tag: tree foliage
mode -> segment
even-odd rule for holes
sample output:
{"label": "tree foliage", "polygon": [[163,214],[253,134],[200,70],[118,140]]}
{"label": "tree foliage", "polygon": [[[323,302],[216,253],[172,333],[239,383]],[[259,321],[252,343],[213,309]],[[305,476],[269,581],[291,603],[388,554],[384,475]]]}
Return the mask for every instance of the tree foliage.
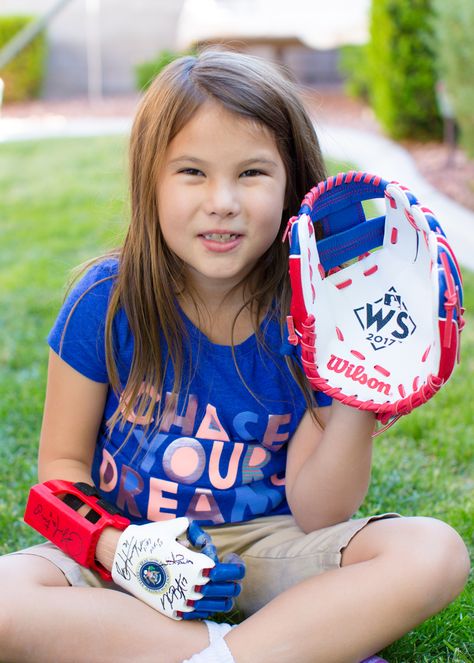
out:
{"label": "tree foliage", "polygon": [[[44,77],[44,73],[46,53],[46,41],[44,33],[40,33],[17,56],[0,71],[0,76],[5,84],[4,100],[7,102],[12,101],[22,101],[37,97],[40,93]],[[30,16],[0,16],[0,49],[4,46],[34,18]]]}
{"label": "tree foliage", "polygon": [[439,136],[441,132],[441,123],[436,98],[436,51],[431,0],[376,0],[372,2],[370,21],[370,41],[367,48],[370,97],[377,118],[388,133],[395,138],[409,138],[424,139]]}
{"label": "tree foliage", "polygon": [[474,65],[474,0],[435,0],[434,5],[435,12],[434,25],[438,48],[437,56],[439,77],[443,82],[457,122],[460,130],[462,143],[468,153],[474,157],[474,81],[473,77]]}

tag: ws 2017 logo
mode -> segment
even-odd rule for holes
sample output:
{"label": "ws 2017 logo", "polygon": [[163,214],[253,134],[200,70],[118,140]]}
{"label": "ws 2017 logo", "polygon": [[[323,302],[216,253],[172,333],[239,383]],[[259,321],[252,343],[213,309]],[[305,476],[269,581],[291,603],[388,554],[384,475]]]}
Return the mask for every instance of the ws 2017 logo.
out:
{"label": "ws 2017 logo", "polygon": [[362,327],[367,333],[366,338],[370,343],[374,350],[379,350],[390,346],[397,342],[401,343],[415,332],[416,325],[401,297],[392,286],[383,296],[371,303],[368,302],[364,305],[353,310]]}

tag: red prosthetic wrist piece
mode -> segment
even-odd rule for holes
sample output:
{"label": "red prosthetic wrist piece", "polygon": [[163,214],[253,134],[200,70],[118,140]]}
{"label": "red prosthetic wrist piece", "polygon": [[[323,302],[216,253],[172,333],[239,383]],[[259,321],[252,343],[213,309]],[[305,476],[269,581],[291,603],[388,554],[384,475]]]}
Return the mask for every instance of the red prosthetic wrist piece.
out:
{"label": "red prosthetic wrist piece", "polygon": [[[112,527],[122,531],[130,525],[130,521],[119,513],[118,509],[101,498],[94,487],[85,483],[74,483],[62,480],[53,480],[33,486],[30,491],[24,517],[25,522],[83,566],[94,570],[105,580],[112,580],[111,574],[95,557],[96,546],[101,534],[106,527]],[[82,515],[76,511],[85,505],[89,507],[89,512]]]}

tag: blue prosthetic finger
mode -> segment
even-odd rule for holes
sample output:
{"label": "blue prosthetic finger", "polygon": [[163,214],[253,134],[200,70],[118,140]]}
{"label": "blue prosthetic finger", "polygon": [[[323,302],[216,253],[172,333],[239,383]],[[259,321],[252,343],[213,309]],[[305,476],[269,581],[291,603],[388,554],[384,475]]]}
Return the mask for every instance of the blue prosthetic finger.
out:
{"label": "blue prosthetic finger", "polygon": [[188,528],[187,533],[187,537],[191,544],[196,547],[202,547],[212,542],[210,535],[203,530],[196,521],[191,521]]}
{"label": "blue prosthetic finger", "polygon": [[178,613],[182,618],[184,620],[207,619],[211,616],[213,615],[213,613],[201,611],[191,611],[193,612]]}
{"label": "blue prosthetic finger", "polygon": [[217,554],[217,550],[215,546],[211,543],[209,542],[203,547],[202,547],[200,552],[206,555],[212,559],[217,565],[219,562]]}
{"label": "blue prosthetic finger", "polygon": [[198,525],[196,521],[192,521],[188,528],[187,536],[192,545],[198,548],[201,548],[201,552],[211,558],[216,564],[219,562],[216,548],[212,543],[211,536],[207,533]]}
{"label": "blue prosthetic finger", "polygon": [[209,577],[211,581],[234,581],[243,579],[245,575],[245,565],[243,561],[239,563],[220,563],[210,570]]}
{"label": "blue prosthetic finger", "polygon": [[241,591],[241,585],[235,582],[225,582],[221,583],[215,582],[210,582],[206,585],[202,586],[197,590],[204,596],[209,597],[234,597],[239,595]]}
{"label": "blue prosthetic finger", "polygon": [[242,559],[238,554],[234,553],[228,553],[223,557],[222,561],[223,563],[234,564],[244,564],[243,560]]}
{"label": "blue prosthetic finger", "polygon": [[196,611],[203,612],[227,612],[232,610],[234,603],[232,599],[211,599],[204,598],[194,601],[188,601],[187,604],[193,606]]}

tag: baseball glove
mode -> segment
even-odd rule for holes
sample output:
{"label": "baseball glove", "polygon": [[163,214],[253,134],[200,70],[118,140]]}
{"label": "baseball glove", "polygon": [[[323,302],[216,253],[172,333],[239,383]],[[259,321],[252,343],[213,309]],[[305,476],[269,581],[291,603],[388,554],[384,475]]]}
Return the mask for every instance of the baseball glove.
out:
{"label": "baseball glove", "polygon": [[[462,281],[457,261],[436,218],[407,188],[366,173],[348,172],[330,178],[314,187],[304,198],[298,216],[290,219],[287,232],[290,242],[290,275],[292,290],[291,315],[288,319],[289,341],[294,345],[300,344],[302,365],[313,388],[351,406],[375,412],[379,420],[384,424],[424,403],[434,395],[449,378],[459,357],[460,333],[463,326]],[[367,219],[362,202],[374,198],[385,198],[385,215]]]}

